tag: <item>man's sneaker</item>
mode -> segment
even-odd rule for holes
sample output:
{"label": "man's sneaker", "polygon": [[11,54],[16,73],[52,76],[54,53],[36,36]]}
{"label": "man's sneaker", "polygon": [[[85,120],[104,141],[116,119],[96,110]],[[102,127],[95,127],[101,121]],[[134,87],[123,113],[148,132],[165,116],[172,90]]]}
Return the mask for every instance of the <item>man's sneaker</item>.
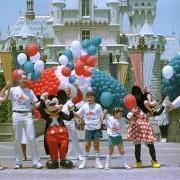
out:
{"label": "man's sneaker", "polygon": [[24,167],[22,165],[16,164],[14,168],[15,169],[22,169]]}
{"label": "man's sneaker", "polygon": [[109,164],[107,163],[106,162],[104,169],[108,170],[109,168]]}
{"label": "man's sneaker", "polygon": [[144,166],[142,162],[143,161],[139,162],[136,162],[134,166],[134,168],[143,168]]}
{"label": "man's sneaker", "polygon": [[130,167],[126,162],[124,167],[126,167],[124,168],[128,170],[129,168],[130,170]]}
{"label": "man's sneaker", "polygon": [[160,164],[156,161],[153,161],[152,159],[151,164],[153,168],[160,168]]}
{"label": "man's sneaker", "polygon": [[85,168],[87,161],[85,158],[79,166],[79,169],[81,169]]}
{"label": "man's sneaker", "polygon": [[43,167],[41,163],[39,161],[37,164],[33,164],[33,167],[37,169],[42,169]]}

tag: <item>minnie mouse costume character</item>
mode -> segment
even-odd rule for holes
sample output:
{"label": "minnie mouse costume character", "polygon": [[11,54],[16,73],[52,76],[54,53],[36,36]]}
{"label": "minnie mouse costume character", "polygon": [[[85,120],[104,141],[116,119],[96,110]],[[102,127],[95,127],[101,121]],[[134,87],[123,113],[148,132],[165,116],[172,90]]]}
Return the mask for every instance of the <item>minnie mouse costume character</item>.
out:
{"label": "minnie mouse costume character", "polygon": [[46,163],[47,168],[52,169],[58,168],[59,167],[58,158],[58,154],[60,157],[60,166],[64,168],[70,168],[74,167],[72,161],[66,159],[66,155],[68,151],[69,137],[68,131],[65,125],[64,124],[63,120],[67,120],[69,121],[74,117],[72,112],[71,110],[69,115],[68,115],[63,112],[62,113],[63,104],[66,102],[67,98],[66,93],[62,90],[60,90],[57,95],[58,96],[48,95],[48,93],[43,93],[41,96],[40,112],[42,116],[46,121],[46,126],[44,134],[45,139],[44,140],[45,150],[47,154],[50,154],[51,158],[51,160]]}
{"label": "minnie mouse costume character", "polygon": [[147,89],[142,93],[141,89],[137,86],[133,86],[132,90],[132,94],[136,97],[137,106],[132,109],[130,114],[128,114],[127,118],[130,119],[130,123],[128,127],[127,135],[127,139],[130,140],[134,140],[135,150],[136,163],[134,167],[139,168],[143,167],[143,164],[141,160],[141,141],[145,143],[149,149],[149,152],[152,159],[151,163],[152,167],[157,168],[161,167],[160,166],[160,165],[156,159],[156,154],[154,144],[154,142],[156,139],[155,135],[151,126],[149,122],[149,117],[154,116],[156,116],[162,113],[164,109],[164,106],[168,103],[168,99],[166,97],[165,99],[160,110],[158,112],[154,111],[154,108],[156,104],[156,102],[152,101],[150,92],[147,91]]}

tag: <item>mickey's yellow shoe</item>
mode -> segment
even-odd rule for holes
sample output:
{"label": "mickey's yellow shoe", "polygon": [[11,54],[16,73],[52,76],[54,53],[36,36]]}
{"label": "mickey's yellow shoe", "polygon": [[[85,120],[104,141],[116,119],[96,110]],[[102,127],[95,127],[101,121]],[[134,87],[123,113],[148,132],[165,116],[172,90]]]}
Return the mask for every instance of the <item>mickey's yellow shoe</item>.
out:
{"label": "mickey's yellow shoe", "polygon": [[152,159],[151,164],[153,168],[160,168],[160,164],[156,161],[153,161]]}
{"label": "mickey's yellow shoe", "polygon": [[139,162],[136,162],[134,166],[134,168],[143,168],[144,166],[142,162],[143,161]]}

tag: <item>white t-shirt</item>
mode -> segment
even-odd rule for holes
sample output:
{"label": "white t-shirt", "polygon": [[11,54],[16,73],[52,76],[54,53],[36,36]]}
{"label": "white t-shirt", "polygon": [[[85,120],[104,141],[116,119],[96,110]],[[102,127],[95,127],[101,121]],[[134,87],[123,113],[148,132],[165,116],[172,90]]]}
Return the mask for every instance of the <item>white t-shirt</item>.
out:
{"label": "white t-shirt", "polygon": [[15,87],[12,87],[10,90],[10,96],[12,103],[12,110],[15,111],[30,111],[32,110],[32,106],[31,105],[36,102],[38,101],[38,100],[34,93],[31,89],[26,88],[22,88],[19,86]]}
{"label": "white t-shirt", "polygon": [[114,137],[122,135],[120,136],[122,136],[123,132],[123,130],[126,126],[126,124],[124,120],[124,118],[118,119],[114,118],[114,116],[107,116],[105,120],[104,121],[104,122],[107,126],[107,133],[108,135]]}
{"label": "white t-shirt", "polygon": [[172,103],[175,107],[176,108],[180,107],[180,96],[178,96]]}
{"label": "white t-shirt", "polygon": [[102,110],[101,105],[96,103],[92,104],[90,104],[87,102],[83,104],[77,112],[77,114],[82,116],[84,120],[85,124],[85,129],[88,130],[93,130],[100,129],[101,127],[101,125],[100,118],[102,114]]}

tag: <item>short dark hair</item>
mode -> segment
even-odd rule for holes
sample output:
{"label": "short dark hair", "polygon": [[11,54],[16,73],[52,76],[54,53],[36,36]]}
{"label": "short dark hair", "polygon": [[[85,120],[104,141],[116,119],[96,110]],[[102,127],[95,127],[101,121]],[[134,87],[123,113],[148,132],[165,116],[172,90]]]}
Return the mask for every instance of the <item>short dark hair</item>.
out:
{"label": "short dark hair", "polygon": [[119,107],[115,107],[113,110],[113,115],[116,113],[122,112],[121,113],[123,112],[123,108]]}
{"label": "short dark hair", "polygon": [[95,97],[95,93],[91,91],[89,91],[86,93],[86,97],[92,96]]}

